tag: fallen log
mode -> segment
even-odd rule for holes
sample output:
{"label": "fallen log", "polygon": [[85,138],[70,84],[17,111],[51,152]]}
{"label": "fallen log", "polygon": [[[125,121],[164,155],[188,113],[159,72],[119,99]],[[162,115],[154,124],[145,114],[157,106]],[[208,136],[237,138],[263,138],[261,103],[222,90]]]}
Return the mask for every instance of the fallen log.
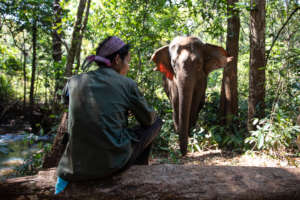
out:
{"label": "fallen log", "polygon": [[191,199],[212,200],[220,199],[225,200],[239,199],[240,200],[293,200],[300,199],[300,169],[296,168],[277,168],[255,167],[214,166],[201,167],[193,165],[173,165],[165,164],[163,165],[141,166],[134,166],[124,173],[105,180],[92,181],[69,184],[65,191],[58,195],[54,196],[54,186],[56,181],[55,168],[39,172],[38,175],[32,176],[9,179],[0,185],[0,195],[1,199],[61,199],[76,199],[80,200],[84,199],[115,200],[141,199],[150,200],[154,199],[167,200]]}

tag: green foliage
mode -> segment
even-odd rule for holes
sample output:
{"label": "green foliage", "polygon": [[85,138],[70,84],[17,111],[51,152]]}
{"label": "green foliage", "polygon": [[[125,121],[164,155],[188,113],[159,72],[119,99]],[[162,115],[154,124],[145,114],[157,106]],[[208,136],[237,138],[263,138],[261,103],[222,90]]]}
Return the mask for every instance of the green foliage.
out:
{"label": "green foliage", "polygon": [[13,90],[11,85],[10,83],[4,75],[0,74],[0,101],[4,103],[4,102],[8,102],[9,100],[14,98],[15,91]]}
{"label": "green foliage", "polygon": [[7,0],[4,2],[0,2],[0,12],[5,18],[3,19],[7,20],[11,20],[14,21],[20,25],[18,29],[18,31],[20,31],[24,29],[30,30],[34,22],[35,23],[36,22],[40,29],[44,29],[42,30],[47,31],[49,30],[49,25],[51,24],[52,20],[51,16],[52,8],[52,1],[50,0],[25,0],[27,1],[19,0]]}
{"label": "green foliage", "polygon": [[260,150],[262,149],[267,150],[271,150],[277,152],[284,149],[289,147],[294,144],[297,136],[300,132],[300,127],[294,125],[291,119],[285,117],[283,113],[279,112],[274,115],[273,120],[268,118],[262,119],[261,120],[257,119],[254,120],[252,124],[256,126],[256,130],[250,132],[251,136],[246,139],[244,143],[250,144],[254,148]]}
{"label": "green foliage", "polygon": [[155,145],[158,149],[155,150],[158,151],[162,151],[169,152],[176,151],[177,148],[178,150],[177,140],[178,142],[178,135],[175,133],[173,125],[173,121],[171,115],[171,113],[168,113],[163,120],[163,124],[164,123],[159,136],[158,137],[155,141]]}
{"label": "green foliage", "polygon": [[51,144],[49,143],[45,144],[39,143],[39,147],[41,150],[37,152],[32,154],[29,158],[24,161],[24,164],[20,165],[22,166],[17,167],[16,172],[17,176],[23,176],[36,174],[38,171],[38,170],[42,168],[43,160],[45,154],[50,151],[51,147]]}
{"label": "green foliage", "polygon": [[[43,160],[43,159],[47,152],[49,152],[51,149],[51,144],[49,143],[39,142],[37,148],[40,149],[40,150],[32,154],[26,159],[25,159],[23,164],[22,165],[17,167],[16,171],[16,175],[19,176],[23,176],[36,174],[38,171],[38,170],[42,168]],[[23,141],[28,144],[31,145],[35,143],[34,138],[27,139],[27,138]]]}
{"label": "green foliage", "polygon": [[0,69],[4,70],[8,73],[7,74],[12,76],[13,75],[17,75],[17,71],[18,72],[22,70],[22,67],[20,61],[13,56],[11,55],[6,58],[8,59],[4,59],[3,62],[2,66],[0,66]]}

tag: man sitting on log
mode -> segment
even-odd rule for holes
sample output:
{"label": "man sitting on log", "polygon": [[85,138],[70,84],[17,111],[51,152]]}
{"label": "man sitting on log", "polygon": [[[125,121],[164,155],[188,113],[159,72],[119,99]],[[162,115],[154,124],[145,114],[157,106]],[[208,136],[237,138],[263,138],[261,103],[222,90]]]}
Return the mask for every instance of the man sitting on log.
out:
{"label": "man sitting on log", "polygon": [[[93,61],[99,66],[99,69],[71,77],[66,85],[63,92],[64,101],[69,103],[69,117],[68,125],[69,139],[64,153],[59,163],[57,170],[58,179],[57,180],[55,193],[57,194],[64,190],[67,185],[70,181],[81,181],[94,179],[105,178],[121,172],[128,168],[134,164],[148,164],[152,141],[158,134],[162,125],[161,120],[157,118],[154,111],[147,103],[134,81],[126,76],[128,71],[130,58],[129,46],[116,36],[107,38],[99,44],[95,55],[88,56],[83,64],[83,70],[87,69]],[[128,116],[129,110],[135,117],[142,127],[132,129],[128,128]]]}

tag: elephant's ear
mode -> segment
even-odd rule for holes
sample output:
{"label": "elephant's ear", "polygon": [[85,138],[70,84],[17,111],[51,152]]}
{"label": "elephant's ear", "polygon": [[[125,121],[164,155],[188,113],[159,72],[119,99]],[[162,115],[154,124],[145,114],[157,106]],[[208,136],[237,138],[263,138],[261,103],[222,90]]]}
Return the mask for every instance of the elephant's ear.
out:
{"label": "elephant's ear", "polygon": [[207,74],[216,69],[222,68],[226,66],[228,62],[232,61],[233,57],[229,57],[228,53],[226,52],[224,48],[210,44],[204,44],[203,50],[204,58],[204,69]]}
{"label": "elephant's ear", "polygon": [[174,74],[174,72],[171,66],[170,60],[169,47],[168,45],[167,45],[160,48],[154,52],[151,58],[151,61],[154,61],[156,64],[156,68],[153,70],[159,71],[165,75],[168,79],[173,80]]}

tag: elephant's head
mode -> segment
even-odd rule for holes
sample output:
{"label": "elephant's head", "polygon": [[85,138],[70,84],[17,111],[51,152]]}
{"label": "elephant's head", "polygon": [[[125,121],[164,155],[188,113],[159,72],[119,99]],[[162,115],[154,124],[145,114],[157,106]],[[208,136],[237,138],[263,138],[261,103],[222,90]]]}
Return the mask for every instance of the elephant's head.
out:
{"label": "elephant's head", "polygon": [[162,47],[155,51],[151,58],[156,64],[156,69],[164,74],[163,79],[164,89],[171,102],[173,110],[173,117],[175,129],[179,134],[181,152],[184,156],[187,152],[188,137],[190,128],[194,125],[197,119],[197,116],[205,101],[205,93],[207,85],[207,77],[209,73],[215,69],[225,67],[227,63],[231,61],[233,57],[228,57],[226,51],[221,47],[209,44],[202,43],[198,37],[176,37],[169,45]]}

